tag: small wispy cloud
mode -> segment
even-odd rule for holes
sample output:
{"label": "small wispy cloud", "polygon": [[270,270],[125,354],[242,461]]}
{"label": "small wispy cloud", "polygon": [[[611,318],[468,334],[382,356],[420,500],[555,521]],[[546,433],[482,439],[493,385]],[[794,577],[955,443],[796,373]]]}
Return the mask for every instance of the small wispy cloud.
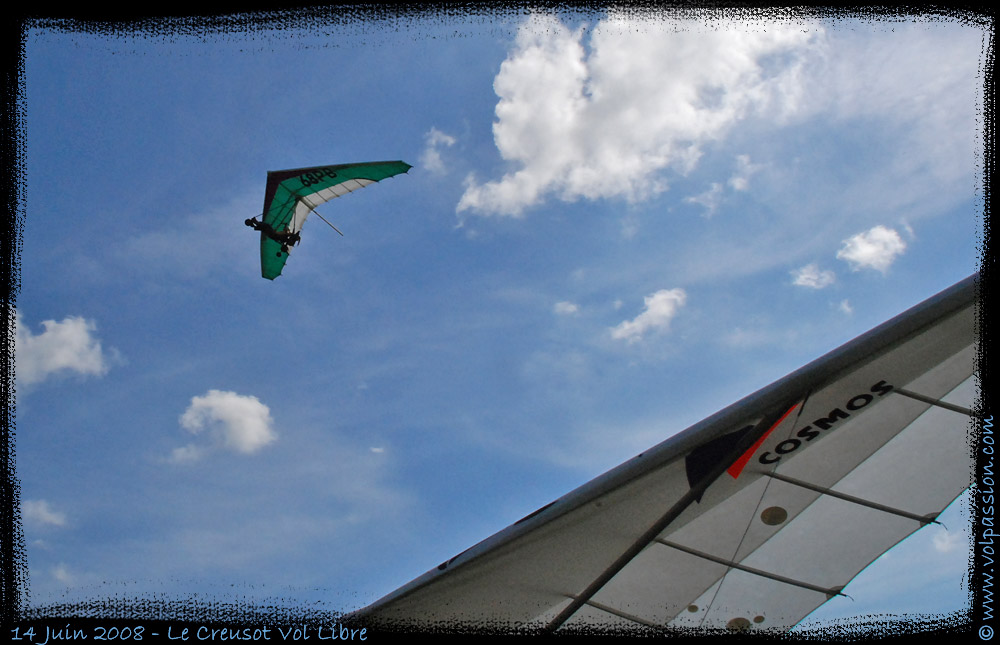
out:
{"label": "small wispy cloud", "polygon": [[647,332],[651,330],[664,330],[668,328],[670,322],[686,301],[686,293],[682,288],[664,289],[644,298],[645,309],[632,320],[624,321],[611,330],[612,337],[616,339],[623,339],[631,343],[637,341]]}
{"label": "small wispy cloud", "polygon": [[840,311],[844,313],[849,315],[853,313],[853,308],[847,299],[845,299],[840,302],[839,307]]}
{"label": "small wispy cloud", "polygon": [[50,570],[51,576],[64,585],[69,585],[74,582],[75,578],[70,572],[67,566],[63,562],[56,567],[55,567]]}
{"label": "small wispy cloud", "polygon": [[748,155],[740,155],[736,157],[737,165],[737,169],[728,182],[733,189],[739,191],[746,191],[749,187],[749,180],[751,176],[760,170],[763,166],[759,164],[752,164]]}
{"label": "small wispy cloud", "polygon": [[65,514],[52,508],[46,500],[26,500],[21,503],[21,507],[23,518],[26,523],[38,526],[44,525],[49,526],[63,526],[67,523]]}
{"label": "small wispy cloud", "polygon": [[717,210],[722,198],[722,192],[723,186],[719,183],[712,183],[709,189],[703,193],[692,197],[688,197],[683,200],[687,203],[691,203],[701,205],[706,209],[702,216],[707,217],[711,217]]}
{"label": "small wispy cloud", "polygon": [[175,449],[172,454],[172,460],[176,462],[192,461],[198,459],[209,449],[220,448],[243,454],[252,454],[276,440],[277,436],[272,427],[273,423],[269,408],[253,396],[242,395],[229,391],[209,390],[205,395],[193,397],[189,406],[180,419],[180,426],[195,436],[207,430],[210,445],[207,449],[194,443]]}
{"label": "small wispy cloud", "polygon": [[425,134],[425,148],[421,156],[421,166],[425,169],[435,174],[442,174],[446,171],[440,151],[441,146],[449,147],[457,143],[455,138],[433,127]]}
{"label": "small wispy cloud", "polygon": [[556,302],[552,310],[557,314],[562,315],[570,315],[578,313],[580,307],[574,303],[567,301]]}
{"label": "small wispy cloud", "polygon": [[958,532],[954,533],[949,533],[946,529],[941,529],[934,534],[932,541],[935,550],[942,553],[948,553],[963,545],[962,537]]}
{"label": "small wispy cloud", "polygon": [[60,322],[46,320],[41,323],[44,330],[41,334],[36,335],[23,323],[20,312],[16,312],[15,319],[16,330],[15,337],[16,378],[19,385],[29,385],[41,382],[53,376],[69,373],[97,376],[104,375],[109,369],[111,359],[102,349],[101,343],[95,334],[97,327],[95,322],[78,316],[67,317]]}
{"label": "small wispy cloud", "polygon": [[205,450],[193,444],[189,444],[184,446],[176,448],[171,452],[171,461],[178,463],[192,462],[201,458],[204,454]]}
{"label": "small wispy cloud", "polygon": [[835,275],[832,271],[826,270],[820,270],[817,264],[813,263],[800,268],[791,272],[793,279],[793,284],[797,286],[803,286],[817,289],[821,289],[827,287],[835,281]]}
{"label": "small wispy cloud", "polygon": [[843,241],[843,246],[835,257],[848,262],[854,271],[864,268],[871,268],[884,273],[895,259],[899,255],[905,250],[906,245],[896,231],[880,224],[866,231],[855,235]]}
{"label": "small wispy cloud", "polygon": [[[707,190],[701,194],[685,198],[685,202],[702,206],[705,210],[703,217],[710,218],[715,214],[724,199],[724,185],[714,181]],[[732,176],[728,179],[727,184],[733,191],[745,191],[749,189],[749,178],[761,169],[761,165],[751,163],[748,155],[740,155],[736,157],[737,168]]]}

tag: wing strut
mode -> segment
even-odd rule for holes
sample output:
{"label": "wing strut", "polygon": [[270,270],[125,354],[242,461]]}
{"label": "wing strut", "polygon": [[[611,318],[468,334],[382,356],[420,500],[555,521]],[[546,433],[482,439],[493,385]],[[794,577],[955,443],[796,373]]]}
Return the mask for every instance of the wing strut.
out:
{"label": "wing strut", "polygon": [[798,402],[781,413],[775,412],[761,419],[753,429],[742,437],[724,459],[720,460],[705,476],[682,497],[584,590],[545,627],[544,631],[553,632],[563,625],[573,614],[590,601],[592,597],[647,546],[690,505],[701,498],[710,485],[763,436],[784,420],[797,406],[798,406]]}
{"label": "wing strut", "polygon": [[308,206],[311,212],[316,214],[320,219],[326,223],[337,232],[342,236],[344,236],[344,234],[317,211],[316,209],[318,205],[313,203],[304,196],[298,195],[297,194],[297,198],[307,206]]}
{"label": "wing strut", "polygon": [[326,223],[343,237],[344,235],[339,229],[327,220],[317,211],[313,210],[312,212],[316,214],[320,219]]}

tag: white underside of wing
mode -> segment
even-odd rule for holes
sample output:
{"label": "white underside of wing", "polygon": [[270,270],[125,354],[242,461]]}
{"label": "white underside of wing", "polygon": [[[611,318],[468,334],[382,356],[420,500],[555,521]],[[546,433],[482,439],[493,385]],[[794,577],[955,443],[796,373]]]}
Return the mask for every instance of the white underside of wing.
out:
{"label": "white underside of wing", "polygon": [[297,199],[293,216],[288,228],[289,232],[296,233],[300,232],[309,214],[317,207],[331,200],[377,182],[366,179],[352,179]]}

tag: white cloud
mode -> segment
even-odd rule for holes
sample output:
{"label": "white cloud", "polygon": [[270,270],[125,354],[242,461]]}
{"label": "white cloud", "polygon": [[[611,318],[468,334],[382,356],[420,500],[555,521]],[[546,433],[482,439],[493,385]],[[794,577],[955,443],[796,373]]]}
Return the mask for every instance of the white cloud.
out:
{"label": "white cloud", "polygon": [[839,305],[839,310],[848,315],[853,314],[853,309],[848,300],[849,299],[843,299]]}
{"label": "white cloud", "polygon": [[813,263],[791,272],[794,279],[793,284],[797,286],[803,286],[817,289],[821,289],[827,287],[835,281],[835,274],[831,271],[827,270],[821,271],[817,264]]}
{"label": "white cloud", "polygon": [[669,290],[664,289],[644,298],[645,310],[634,319],[630,321],[624,321],[610,331],[614,339],[626,339],[630,343],[639,340],[647,331],[655,329],[662,330],[667,328],[671,320],[685,303],[687,295],[683,289],[677,288]]}
{"label": "white cloud", "polygon": [[737,170],[729,180],[729,184],[734,190],[741,191],[746,191],[749,187],[749,178],[764,166],[751,163],[748,155],[739,155],[736,157],[737,163]]}
{"label": "white cloud", "polygon": [[[252,454],[278,438],[273,429],[269,408],[253,396],[240,395],[230,391],[209,390],[205,395],[193,397],[190,405],[180,418],[180,425],[194,435],[207,429],[213,447],[219,447],[243,454]],[[205,449],[193,443],[173,451],[172,457],[175,462],[197,460],[205,453]]]}
{"label": "white cloud", "polygon": [[966,540],[961,539],[968,536],[962,536],[959,532],[949,533],[944,527],[933,534],[932,543],[936,551],[943,553],[947,553],[965,545]]}
{"label": "white cloud", "polygon": [[660,172],[671,167],[684,174],[696,165],[703,144],[717,139],[752,110],[765,109],[772,114],[793,110],[797,95],[789,76],[796,64],[764,65],[764,57],[791,51],[793,55],[810,45],[811,36],[795,26],[778,24],[759,25],[718,22],[707,26],[686,22],[681,28],[656,19],[639,23],[631,17],[603,19],[591,32],[589,56],[583,46],[584,28],[571,31],[554,17],[534,14],[520,27],[514,47],[494,81],[494,88],[499,98],[493,132],[501,157],[521,167],[498,180],[481,183],[471,176],[456,211],[518,216],[551,193],[566,201],[618,197],[637,202],[666,189]]}
{"label": "white cloud", "polygon": [[43,321],[44,332],[36,336],[22,323],[21,314],[17,312],[15,318],[15,346],[16,376],[18,384],[28,385],[40,382],[54,375],[71,372],[87,375],[103,375],[109,370],[109,360],[102,350],[101,343],[93,334],[96,330],[96,322],[76,316],[70,316],[59,322],[52,320]]}
{"label": "white cloud", "polygon": [[171,461],[178,463],[192,462],[201,458],[204,454],[204,450],[193,444],[188,444],[188,445],[176,448],[171,453]]}
{"label": "white cloud", "polygon": [[721,200],[722,192],[722,185],[718,183],[712,183],[710,188],[705,192],[697,196],[685,198],[684,202],[698,204],[706,208],[704,215],[706,217],[711,217],[716,211]]}
{"label": "white cloud", "polygon": [[455,138],[433,127],[425,135],[425,149],[421,156],[421,166],[425,169],[436,174],[442,174],[446,171],[444,165],[440,152],[440,146],[443,145],[449,147],[457,143]]}
{"label": "white cloud", "polygon": [[562,301],[555,304],[553,309],[556,314],[565,315],[569,315],[577,313],[579,311],[579,307],[574,303],[567,301]]}
{"label": "white cloud", "polygon": [[51,574],[60,584],[69,585],[75,581],[75,577],[70,572],[67,566],[63,562],[57,566],[51,569]]}
{"label": "white cloud", "polygon": [[862,268],[872,268],[884,273],[897,256],[905,250],[906,245],[895,230],[879,225],[867,231],[855,235],[843,241],[844,247],[837,253],[836,258],[847,261],[855,271]]}
{"label": "white cloud", "polygon": [[[749,178],[761,169],[763,165],[751,163],[748,155],[737,155],[736,160],[737,168],[726,184],[735,191],[745,191],[749,189]],[[685,198],[685,202],[698,204],[706,208],[705,217],[711,217],[719,207],[723,197],[723,184],[714,181],[708,190],[697,196]]]}
{"label": "white cloud", "polygon": [[38,525],[64,526],[66,523],[66,518],[64,513],[54,510],[46,500],[26,500],[22,502],[21,507],[23,518],[26,523]]}

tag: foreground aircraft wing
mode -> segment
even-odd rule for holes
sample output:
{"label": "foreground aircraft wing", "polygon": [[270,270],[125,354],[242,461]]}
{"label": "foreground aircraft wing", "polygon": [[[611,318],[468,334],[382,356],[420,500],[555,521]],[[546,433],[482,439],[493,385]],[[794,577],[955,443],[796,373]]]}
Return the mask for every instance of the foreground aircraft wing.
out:
{"label": "foreground aircraft wing", "polygon": [[866,566],[904,538],[929,523],[969,485],[973,466],[966,438],[975,398],[974,275],[560,498],[354,614],[360,620],[390,628],[540,629],[680,627],[747,629],[788,629],[840,591]]}
{"label": "foreground aircraft wing", "polygon": [[[308,215],[318,206],[330,200],[395,175],[406,172],[412,167],[403,161],[387,161],[312,167],[268,172],[262,221],[275,231],[286,233],[299,233]],[[272,280],[280,274],[289,254],[282,251],[281,244],[261,232],[261,268],[263,277]]]}

